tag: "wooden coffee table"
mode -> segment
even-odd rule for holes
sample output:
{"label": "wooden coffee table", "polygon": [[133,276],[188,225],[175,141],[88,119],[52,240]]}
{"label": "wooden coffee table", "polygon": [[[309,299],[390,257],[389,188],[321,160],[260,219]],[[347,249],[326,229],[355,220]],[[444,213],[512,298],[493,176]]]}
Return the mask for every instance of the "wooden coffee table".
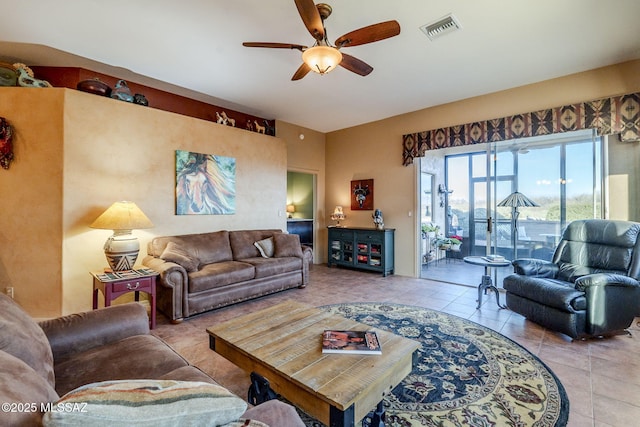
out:
{"label": "wooden coffee table", "polygon": [[[310,415],[330,426],[352,426],[380,404],[384,396],[392,390],[412,369],[412,354],[420,346],[417,342],[345,318],[308,305],[293,301],[288,301],[218,324],[207,329],[210,336],[210,348],[249,373],[256,372],[269,380],[273,389]],[[321,350],[321,334],[325,329],[344,330],[377,330],[382,346],[382,355],[323,354]]]}

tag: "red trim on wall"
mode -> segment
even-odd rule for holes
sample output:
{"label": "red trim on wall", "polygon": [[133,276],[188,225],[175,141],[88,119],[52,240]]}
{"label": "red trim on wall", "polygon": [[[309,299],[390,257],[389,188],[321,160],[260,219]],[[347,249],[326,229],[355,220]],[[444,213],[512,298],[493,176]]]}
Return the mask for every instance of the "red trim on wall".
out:
{"label": "red trim on wall", "polygon": [[[216,113],[220,114],[224,111],[229,118],[235,120],[235,127],[242,129],[263,133],[275,136],[275,121],[239,112],[160,90],[132,82],[126,81],[133,94],[142,93],[149,102],[149,107],[215,122],[219,121]],[[54,67],[30,66],[37,78],[47,80],[53,87],[64,87],[72,89],[76,89],[78,82],[96,77],[113,88],[120,78],[77,67]]]}

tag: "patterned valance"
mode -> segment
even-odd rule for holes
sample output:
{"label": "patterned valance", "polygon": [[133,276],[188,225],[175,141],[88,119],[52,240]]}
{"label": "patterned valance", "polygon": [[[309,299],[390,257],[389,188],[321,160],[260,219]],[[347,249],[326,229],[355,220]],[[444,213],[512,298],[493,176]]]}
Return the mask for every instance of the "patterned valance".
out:
{"label": "patterned valance", "polygon": [[476,122],[403,135],[403,162],[405,166],[412,164],[414,158],[424,156],[428,150],[521,138],[595,128],[599,135],[619,134],[622,142],[640,141],[640,92],[625,95],[574,104],[506,117]]}

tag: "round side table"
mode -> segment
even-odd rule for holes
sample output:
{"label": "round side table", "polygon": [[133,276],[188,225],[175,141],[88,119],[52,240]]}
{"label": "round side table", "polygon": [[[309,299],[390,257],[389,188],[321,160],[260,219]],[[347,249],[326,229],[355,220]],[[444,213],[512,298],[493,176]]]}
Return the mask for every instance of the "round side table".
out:
{"label": "round side table", "polygon": [[482,296],[487,294],[487,291],[490,290],[494,292],[496,298],[496,302],[499,308],[506,308],[506,306],[501,305],[499,302],[499,293],[497,288],[493,283],[491,276],[489,273],[489,268],[496,267],[507,267],[511,266],[511,261],[506,259],[498,261],[493,261],[481,256],[468,256],[463,258],[463,261],[470,264],[482,266],[484,267],[484,274],[478,288],[478,304],[476,308],[479,309],[482,303]]}

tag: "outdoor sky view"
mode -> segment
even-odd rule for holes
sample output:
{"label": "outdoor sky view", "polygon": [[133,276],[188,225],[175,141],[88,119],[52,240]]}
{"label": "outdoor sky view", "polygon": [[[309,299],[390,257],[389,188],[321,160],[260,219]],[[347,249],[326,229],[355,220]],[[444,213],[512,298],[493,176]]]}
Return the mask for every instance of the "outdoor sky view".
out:
{"label": "outdoor sky view", "polygon": [[[497,193],[492,205],[504,199],[513,191],[517,190],[541,206],[519,208],[519,236],[523,241],[540,242],[552,247],[566,223],[579,218],[600,217],[601,169],[600,138],[596,138],[594,144],[590,134],[583,133],[576,135],[556,135],[530,142],[526,140],[506,141],[497,146],[499,151],[495,163],[491,168],[497,170]],[[479,241],[467,241],[469,245],[485,244],[486,226],[487,191],[486,186],[487,152],[478,152],[446,156],[447,176],[447,188],[454,191],[448,195],[449,233],[462,234]],[[498,238],[504,240],[506,246],[511,240],[510,221],[513,209],[506,207],[498,207],[496,218],[502,224]]]}

